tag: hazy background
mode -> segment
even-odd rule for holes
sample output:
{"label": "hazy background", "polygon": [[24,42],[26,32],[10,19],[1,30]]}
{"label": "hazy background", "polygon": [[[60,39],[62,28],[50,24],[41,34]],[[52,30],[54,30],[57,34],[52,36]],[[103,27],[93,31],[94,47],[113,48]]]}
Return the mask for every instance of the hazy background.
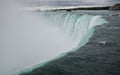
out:
{"label": "hazy background", "polygon": [[117,3],[120,3],[120,0],[17,0],[19,1],[23,4],[25,4],[31,6],[100,6],[103,5],[101,6],[113,5]]}

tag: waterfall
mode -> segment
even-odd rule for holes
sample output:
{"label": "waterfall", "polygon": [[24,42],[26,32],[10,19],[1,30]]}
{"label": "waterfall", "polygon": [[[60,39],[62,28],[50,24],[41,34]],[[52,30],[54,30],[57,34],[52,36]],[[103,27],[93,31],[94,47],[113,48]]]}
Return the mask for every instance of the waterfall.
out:
{"label": "waterfall", "polygon": [[[64,50],[60,51],[59,55],[58,52],[54,57],[53,55],[52,59],[47,59],[47,61],[36,65],[31,68],[23,70],[23,71],[17,73],[20,74],[18,73],[30,72],[35,68],[37,68],[43,66],[50,61],[57,59],[65,55],[69,52],[75,51],[79,48],[87,43],[92,35],[94,31],[94,27],[99,25],[103,25],[103,24],[108,22],[106,20],[101,17],[103,16],[97,15],[96,16],[92,15],[85,14],[83,15],[79,14],[63,13],[55,14],[57,13],[46,13],[42,14],[44,13],[41,14],[41,13],[36,16],[42,17],[40,16],[44,17],[45,20],[46,18],[46,22],[48,22],[50,26],[57,27],[62,32],[66,35],[70,37],[72,40],[73,41],[74,41],[72,46],[70,46],[69,50]],[[58,49],[57,51],[59,51]]]}
{"label": "waterfall", "polygon": [[55,14],[57,13],[51,14],[46,13],[44,14],[40,14],[38,15],[44,17],[48,22],[49,20],[50,25],[53,25],[51,26],[56,27],[60,29],[62,33],[63,32],[66,36],[67,35],[74,41],[72,47],[65,51],[61,51],[62,54],[55,57],[53,57],[53,59],[48,60],[48,62],[41,63],[32,67],[33,68],[27,69],[20,73],[28,72],[32,71],[35,67],[36,68],[43,66],[50,61],[57,59],[65,55],[69,52],[75,51],[79,48],[87,43],[92,35],[94,31],[94,27],[99,25],[103,25],[103,24],[108,22],[106,20],[101,17],[103,16],[97,15],[96,16],[92,15],[85,14],[83,15],[79,14],[63,13]]}
{"label": "waterfall", "polygon": [[95,25],[96,26],[101,25],[105,23],[107,23],[107,22],[106,20],[101,17],[103,16],[97,15],[95,16],[86,14],[82,15],[78,14],[73,14],[67,13],[69,14],[64,13],[60,13],[58,14],[45,14],[45,15],[47,18],[48,19],[53,23],[53,25],[61,29],[61,31],[62,31],[66,34],[70,36],[75,43],[75,44],[73,48],[80,47],[84,45],[84,44],[88,42],[89,39],[93,33]]}

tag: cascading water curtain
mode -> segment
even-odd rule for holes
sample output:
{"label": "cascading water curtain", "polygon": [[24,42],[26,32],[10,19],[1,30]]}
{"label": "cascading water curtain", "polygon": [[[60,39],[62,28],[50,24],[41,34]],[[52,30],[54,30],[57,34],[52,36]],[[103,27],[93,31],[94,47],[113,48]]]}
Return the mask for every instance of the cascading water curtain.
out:
{"label": "cascading water curtain", "polygon": [[106,20],[101,17],[103,16],[97,15],[96,16],[85,14],[86,15],[74,14],[66,13],[68,14],[64,13],[60,13],[58,14],[45,14],[45,15],[47,18],[48,19],[53,23],[53,25],[61,29],[61,31],[62,31],[66,34],[70,36],[72,39],[73,41],[74,39],[75,44],[73,48],[80,47],[84,45],[84,44],[88,42],[89,38],[92,36],[94,29],[95,26],[102,25],[105,23],[107,23],[107,22]]}

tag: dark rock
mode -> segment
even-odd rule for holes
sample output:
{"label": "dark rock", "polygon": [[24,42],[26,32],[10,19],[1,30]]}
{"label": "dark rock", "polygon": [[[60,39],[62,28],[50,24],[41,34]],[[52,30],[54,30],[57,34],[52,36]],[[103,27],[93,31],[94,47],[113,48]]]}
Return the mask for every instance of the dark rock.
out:
{"label": "dark rock", "polygon": [[110,7],[109,9],[112,10],[120,10],[120,4],[116,4],[116,5]]}

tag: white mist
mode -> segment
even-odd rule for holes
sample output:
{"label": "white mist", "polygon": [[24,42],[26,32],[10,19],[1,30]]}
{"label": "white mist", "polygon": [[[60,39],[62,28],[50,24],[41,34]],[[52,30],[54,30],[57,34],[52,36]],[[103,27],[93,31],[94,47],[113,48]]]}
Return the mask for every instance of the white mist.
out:
{"label": "white mist", "polygon": [[3,0],[5,1],[0,1],[0,6],[1,10],[0,15],[0,75],[10,75],[18,71],[28,68],[32,67],[34,65],[39,64],[52,59],[61,54],[62,53],[67,52],[73,45],[72,39],[67,36],[58,29],[54,27],[51,27],[50,23],[48,23],[49,21],[43,19],[45,18],[39,17],[37,16],[32,13],[26,12],[21,9],[23,8],[17,5],[19,4],[14,3],[11,1]]}

